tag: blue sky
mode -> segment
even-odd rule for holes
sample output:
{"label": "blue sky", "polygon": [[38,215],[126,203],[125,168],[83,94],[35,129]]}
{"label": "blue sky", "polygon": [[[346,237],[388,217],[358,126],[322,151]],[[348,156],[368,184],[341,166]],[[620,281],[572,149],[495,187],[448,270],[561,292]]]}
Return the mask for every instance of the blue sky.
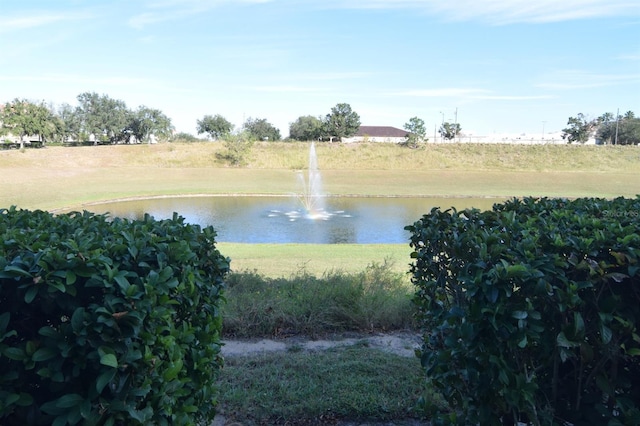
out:
{"label": "blue sky", "polygon": [[359,114],[363,125],[388,125],[401,128],[412,116],[423,118],[431,135],[436,124],[457,119],[464,131],[479,135],[498,133],[541,134],[562,130],[569,117],[581,113],[594,118],[605,112],[634,111],[640,117],[640,0],[187,0],[0,0],[0,103],[18,98],[76,105],[79,93],[94,92],[125,101],[131,110],[143,105],[162,110],[172,121],[177,130],[195,133],[196,121],[206,115],[221,114],[238,127],[248,117],[265,118],[287,136],[289,124],[302,115],[325,116],[336,103],[347,103]]}

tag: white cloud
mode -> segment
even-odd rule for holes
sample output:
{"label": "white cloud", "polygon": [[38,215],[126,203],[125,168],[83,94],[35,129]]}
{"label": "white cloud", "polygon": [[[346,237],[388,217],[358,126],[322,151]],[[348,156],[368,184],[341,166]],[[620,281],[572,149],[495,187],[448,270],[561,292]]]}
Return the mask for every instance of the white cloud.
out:
{"label": "white cloud", "polygon": [[622,54],[615,58],[619,60],[632,61],[640,61],[640,52],[634,52],[636,53]]}
{"label": "white cloud", "polygon": [[125,86],[129,87],[152,86],[156,85],[162,87],[161,82],[155,82],[147,78],[120,77],[116,76],[102,77],[90,77],[66,74],[62,75],[53,74],[45,75],[31,75],[9,76],[0,74],[0,81],[15,82],[45,83],[66,84],[71,83],[76,84],[83,84],[93,86],[113,86],[120,87]]}
{"label": "white cloud", "polygon": [[551,95],[481,95],[479,96],[471,96],[471,99],[478,100],[485,100],[508,101],[524,101],[533,100],[552,99],[556,97]]}
{"label": "white cloud", "polygon": [[132,27],[136,29],[141,29],[150,24],[162,22],[171,19],[171,13],[164,14],[152,13],[143,13],[133,17],[129,19],[128,24]]}
{"label": "white cloud", "polygon": [[5,33],[27,29],[32,29],[49,25],[55,23],[65,21],[71,21],[89,18],[89,15],[85,13],[74,13],[64,14],[44,12],[27,14],[20,16],[4,16],[0,17],[0,33]]}
{"label": "white cloud", "polygon": [[339,80],[358,79],[366,77],[373,74],[369,72],[351,71],[353,72],[344,71],[346,72],[319,72],[315,73],[313,72],[294,75],[290,76],[293,78],[297,78],[301,80],[315,81],[320,80],[330,81],[335,80]]}
{"label": "white cloud", "polygon": [[411,90],[393,93],[393,96],[422,97],[433,98],[457,98],[456,100],[463,102],[480,100],[497,101],[523,101],[549,99],[555,98],[556,96],[546,94],[544,95],[506,95],[494,94],[491,90],[481,89],[457,88],[442,88],[440,89],[425,89]]}
{"label": "white cloud", "polygon": [[453,1],[431,0],[326,0],[322,3],[327,7],[342,7],[358,9],[412,9],[421,11],[428,14],[438,14],[448,20],[459,21],[470,21],[477,20],[496,25],[501,25],[517,23],[543,23],[602,17],[621,16],[627,17],[640,16],[640,7],[637,2],[628,0],[484,0],[457,0]]}
{"label": "white cloud", "polygon": [[546,80],[536,85],[540,88],[555,90],[566,90],[585,89],[610,86],[633,83],[640,84],[640,74],[602,74],[594,73],[578,70],[561,70],[545,77]]}
{"label": "white cloud", "polygon": [[204,12],[226,4],[242,4],[247,5],[268,3],[277,4],[293,8],[310,7],[325,9],[361,9],[384,10],[388,9],[407,10],[414,10],[424,14],[440,16],[448,21],[479,21],[495,25],[503,25],[519,23],[543,23],[616,16],[633,17],[640,16],[640,6],[629,0],[492,0],[458,0],[445,2],[441,0],[312,0],[302,3],[291,0],[160,0],[147,3],[143,12],[129,19],[129,26],[139,29],[151,24],[174,20]]}
{"label": "white cloud", "polygon": [[272,85],[270,86],[247,86],[243,88],[246,89],[260,92],[289,93],[314,93],[321,92],[324,90],[316,87],[310,87],[287,85]]}
{"label": "white cloud", "polygon": [[454,88],[442,88],[440,89],[421,89],[396,92],[391,95],[396,96],[423,97],[465,97],[489,93],[489,91],[482,89]]}
{"label": "white cloud", "polygon": [[151,11],[146,11],[130,18],[127,24],[136,29],[141,29],[148,25],[158,23],[179,19],[199,14],[221,6],[225,4],[259,4],[271,2],[273,0],[165,0],[161,1],[150,2],[146,6]]}

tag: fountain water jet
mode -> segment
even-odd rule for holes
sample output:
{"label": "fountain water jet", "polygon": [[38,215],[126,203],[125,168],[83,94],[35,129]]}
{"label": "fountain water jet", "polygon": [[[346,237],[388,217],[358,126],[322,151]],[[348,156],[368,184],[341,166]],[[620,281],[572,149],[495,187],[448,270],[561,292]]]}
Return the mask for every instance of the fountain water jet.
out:
{"label": "fountain water jet", "polygon": [[302,185],[303,190],[299,198],[306,212],[305,217],[312,219],[327,219],[330,215],[325,209],[325,197],[322,191],[322,181],[318,166],[316,151],[314,142],[311,143],[309,154],[308,175],[306,181],[302,171],[298,175]]}

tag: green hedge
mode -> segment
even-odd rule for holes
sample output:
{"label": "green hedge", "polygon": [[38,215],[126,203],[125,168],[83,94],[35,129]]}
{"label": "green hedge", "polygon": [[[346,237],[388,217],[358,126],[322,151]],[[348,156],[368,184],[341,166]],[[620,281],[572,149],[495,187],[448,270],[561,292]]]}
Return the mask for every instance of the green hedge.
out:
{"label": "green hedge", "polygon": [[83,212],[56,216],[46,212],[12,209],[0,209],[0,424],[16,425],[33,424],[94,424],[99,425],[130,424],[194,424],[211,421],[215,413],[217,374],[222,364],[220,353],[221,316],[219,309],[224,277],[230,262],[215,249],[215,230],[186,224],[177,214],[170,220],[157,221],[148,216],[137,222]]}
{"label": "green hedge", "polygon": [[[434,209],[411,226],[412,271],[421,326],[425,332],[421,360],[429,379],[451,405],[448,412],[433,411],[434,424],[513,424],[516,420],[536,424],[627,425],[640,423],[640,196],[633,199],[618,198],[613,200],[584,198],[571,201],[541,198],[516,199],[497,205],[490,211]],[[427,409],[437,410],[424,401]]]}

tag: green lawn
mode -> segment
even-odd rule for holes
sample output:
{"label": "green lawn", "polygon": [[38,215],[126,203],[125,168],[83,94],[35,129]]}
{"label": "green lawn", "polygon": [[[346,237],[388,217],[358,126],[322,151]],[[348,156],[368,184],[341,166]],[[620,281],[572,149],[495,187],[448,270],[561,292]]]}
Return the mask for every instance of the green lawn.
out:
{"label": "green lawn", "polygon": [[368,266],[374,263],[381,264],[387,263],[391,265],[390,269],[396,272],[407,272],[410,259],[411,249],[408,244],[291,244],[261,244],[219,243],[218,248],[226,256],[231,258],[231,267],[234,272],[251,271],[257,270],[262,275],[270,277],[288,276],[300,272],[304,272],[314,275],[319,276],[328,271],[351,273],[364,270]]}
{"label": "green lawn", "polygon": [[422,395],[440,400],[438,396],[427,392],[419,371],[419,360],[415,358],[406,358],[384,353],[361,346],[344,349],[335,349],[324,352],[290,352],[284,357],[277,353],[227,359],[220,384],[224,390],[220,407],[228,421],[239,422],[231,424],[254,425],[281,424],[300,425],[335,424],[338,419],[356,421],[357,425],[367,421],[375,422],[392,421],[402,419],[419,419],[420,415],[415,409],[418,398]]}
{"label": "green lawn", "polygon": [[[640,149],[636,147],[476,145],[457,144],[428,146],[423,150],[413,150],[389,144],[354,145],[318,144],[317,149],[325,192],[335,195],[496,196],[558,196],[571,197],[594,196],[633,196],[640,191]],[[84,203],[128,197],[193,194],[290,194],[297,189],[297,171],[307,166],[308,143],[274,143],[256,144],[246,168],[231,168],[217,160],[214,154],[222,148],[218,143],[166,144],[154,145],[132,145],[85,147],[49,147],[42,149],[0,151],[0,207],[16,206],[31,209],[81,208]]]}

